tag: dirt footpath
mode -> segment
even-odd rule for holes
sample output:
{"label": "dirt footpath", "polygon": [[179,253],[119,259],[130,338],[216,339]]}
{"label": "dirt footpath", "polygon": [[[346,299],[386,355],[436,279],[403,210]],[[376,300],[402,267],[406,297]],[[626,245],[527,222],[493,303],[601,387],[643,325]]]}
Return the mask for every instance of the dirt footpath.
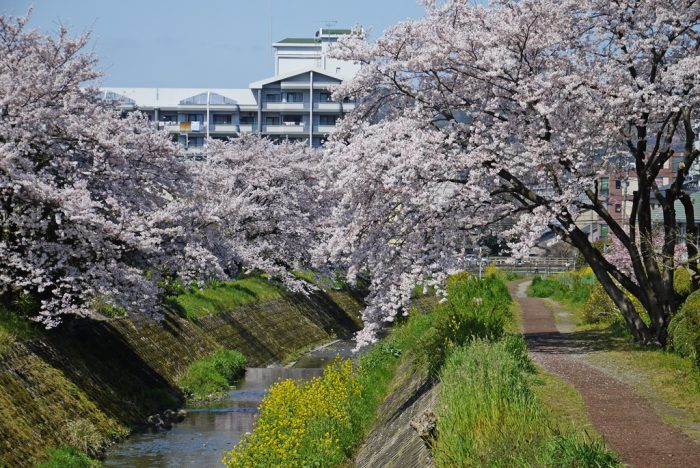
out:
{"label": "dirt footpath", "polygon": [[510,293],[520,304],[523,316],[523,333],[528,342],[531,357],[541,367],[565,379],[581,393],[594,427],[604,438],[608,446],[620,454],[623,461],[633,467],[665,468],[670,467],[700,467],[700,446],[679,430],[664,423],[656,413],[648,401],[635,393],[631,387],[593,367],[585,362],[586,347],[567,333],[560,333],[557,329],[553,315],[542,299],[525,297],[524,292],[527,282],[509,284]]}

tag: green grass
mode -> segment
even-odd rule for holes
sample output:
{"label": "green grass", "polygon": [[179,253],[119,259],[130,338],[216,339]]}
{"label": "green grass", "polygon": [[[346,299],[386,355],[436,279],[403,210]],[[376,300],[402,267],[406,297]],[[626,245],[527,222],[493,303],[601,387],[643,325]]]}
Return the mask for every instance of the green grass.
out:
{"label": "green grass", "polygon": [[497,338],[502,335],[507,324],[511,322],[511,299],[504,282],[496,277],[488,276],[481,280],[472,277],[458,281],[448,283],[448,295],[447,302],[437,305],[428,316],[414,315],[409,319],[404,330],[400,331],[408,341],[405,345],[399,341],[401,348],[412,350],[419,365],[424,365],[432,375],[436,375],[453,347],[462,345],[475,338]]}
{"label": "green grass", "polygon": [[562,432],[556,427],[560,425],[559,417],[548,412],[533,389],[533,367],[528,357],[524,340],[519,336],[509,336],[495,342],[478,339],[466,346],[456,348],[449,356],[440,374],[442,385],[438,399],[437,438],[433,447],[433,456],[437,467],[468,466],[567,466],[594,467],[621,466],[616,456],[599,441],[573,432]]}
{"label": "green grass", "polygon": [[252,276],[233,281],[215,283],[202,289],[190,290],[170,299],[180,308],[188,319],[193,320],[204,316],[215,315],[225,311],[229,311],[238,307],[255,302],[275,299],[283,296],[284,292],[281,288],[269,281],[259,277]]}
{"label": "green grass", "polygon": [[39,464],[37,468],[96,468],[101,466],[100,462],[89,457],[84,452],[72,447],[63,447],[54,449],[49,452],[49,458],[44,462]]}
{"label": "green grass", "polygon": [[40,337],[42,334],[42,328],[23,314],[18,314],[0,305],[0,357],[17,341],[25,341]]}
{"label": "green grass", "polygon": [[220,350],[210,356],[192,363],[178,381],[182,390],[194,400],[200,400],[213,399],[229,389],[230,384],[244,375],[245,371],[246,360],[242,353],[234,350]]}
{"label": "green grass", "polygon": [[533,278],[532,283],[527,290],[528,296],[543,298],[547,297],[576,304],[583,304],[588,300],[592,288],[595,283],[595,279],[592,273],[581,271],[573,272],[562,273],[545,278],[537,277]]}
{"label": "green grass", "polygon": [[[340,460],[347,459],[365,436],[377,417],[377,410],[382,403],[399,366],[406,359],[414,363],[426,373],[430,371],[437,372],[452,349],[479,336],[500,336],[506,323],[510,321],[511,300],[504,283],[498,278],[490,277],[480,281],[468,275],[462,275],[448,282],[449,297],[446,303],[434,306],[429,313],[423,313],[413,308],[408,318],[401,319],[390,335],[361,356],[355,364],[355,375],[361,390],[345,408],[343,423],[331,422],[323,418],[300,422],[308,431],[297,447],[298,454],[308,454],[301,458],[305,464],[312,466],[332,466]],[[273,460],[281,461],[268,448],[276,444],[270,434],[287,425],[291,409],[305,406],[294,400],[295,393],[287,387],[280,388],[289,393],[289,398],[272,399],[274,407],[263,409],[265,413],[264,423],[254,429],[260,433],[251,437],[248,443],[236,449],[237,454],[245,453],[249,460],[264,464]],[[328,431],[336,441],[330,448],[318,445]],[[230,464],[238,466],[240,460],[239,455],[231,455]],[[290,406],[283,410],[281,401]],[[294,410],[291,414],[295,415],[304,410]],[[280,414],[279,418],[272,418],[272,414]],[[325,399],[333,397],[326,395]]]}

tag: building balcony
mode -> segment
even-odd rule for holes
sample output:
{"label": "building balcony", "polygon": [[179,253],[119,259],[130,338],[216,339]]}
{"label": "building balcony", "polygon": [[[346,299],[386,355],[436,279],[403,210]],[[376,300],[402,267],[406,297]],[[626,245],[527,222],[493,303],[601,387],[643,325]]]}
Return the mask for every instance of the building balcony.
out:
{"label": "building balcony", "polygon": [[203,156],[204,149],[203,146],[191,146],[188,148],[183,148],[182,150],[185,156],[185,157],[200,160]]}
{"label": "building balcony", "polygon": [[257,131],[257,124],[242,124],[238,125],[240,133],[253,133],[256,129]]}
{"label": "building balcony", "polygon": [[336,125],[316,125],[314,128],[314,133],[328,134],[334,131],[336,127],[334,126]]}
{"label": "building balcony", "polygon": [[264,102],[262,108],[263,110],[282,111],[299,111],[308,110],[308,103],[304,102]]}
{"label": "building balcony", "polygon": [[301,134],[305,133],[305,124],[282,124],[280,125],[263,125],[263,133],[276,134]]}
{"label": "building balcony", "polygon": [[210,129],[210,133],[239,133],[239,126],[234,124],[214,124]]}
{"label": "building balcony", "polygon": [[[198,122],[175,122],[168,121],[164,122],[158,122],[158,129],[164,129],[171,133],[201,133],[206,132],[206,123]],[[190,124],[188,129],[186,124]]]}
{"label": "building balcony", "polygon": [[341,103],[337,102],[318,102],[314,104],[314,110],[335,112],[338,113],[342,111]]}

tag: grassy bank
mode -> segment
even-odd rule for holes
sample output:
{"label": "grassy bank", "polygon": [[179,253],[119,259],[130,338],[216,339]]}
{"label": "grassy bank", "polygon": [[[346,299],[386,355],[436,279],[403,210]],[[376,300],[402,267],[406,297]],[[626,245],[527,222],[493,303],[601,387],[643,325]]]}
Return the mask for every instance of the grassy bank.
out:
{"label": "grassy bank", "polygon": [[188,290],[183,290],[177,295],[171,298],[172,303],[181,310],[188,319],[193,320],[205,316],[218,314],[222,312],[232,310],[238,307],[256,302],[280,298],[284,293],[283,289],[266,279],[259,276],[250,276],[233,281],[223,282],[215,282],[202,289],[193,288]]}
{"label": "grassy bank", "polygon": [[606,448],[600,440],[591,438],[559,419],[562,415],[547,410],[533,388],[535,369],[528,357],[524,340],[518,336],[508,336],[498,341],[477,340],[466,346],[458,348],[449,357],[441,373],[442,388],[439,396],[437,434],[433,452],[437,467],[468,466],[580,466],[592,467],[620,466],[616,456]]}
{"label": "grassy bank", "polygon": [[[505,334],[513,325],[513,305],[504,282],[499,275],[492,272],[482,281],[464,273],[451,278],[448,283],[449,300],[436,306],[427,314],[413,312],[396,326],[390,335],[358,360],[354,369],[349,361],[338,361],[324,372],[323,376],[306,383],[282,382],[273,386],[263,402],[255,429],[227,454],[224,461],[229,466],[336,466],[345,462],[363,438],[376,418],[376,412],[400,363],[407,360],[443,384],[440,396],[437,441],[433,446],[434,455],[440,466],[455,466],[455,462],[486,461],[494,466],[507,466],[514,460],[565,464],[577,457],[598,462],[600,466],[616,466],[616,459],[601,443],[576,433],[567,423],[559,423],[557,414],[545,410],[538,394],[533,388],[542,384],[526,354],[522,337]],[[504,432],[501,427],[505,420],[512,422]],[[535,437],[538,444],[528,444]]]}

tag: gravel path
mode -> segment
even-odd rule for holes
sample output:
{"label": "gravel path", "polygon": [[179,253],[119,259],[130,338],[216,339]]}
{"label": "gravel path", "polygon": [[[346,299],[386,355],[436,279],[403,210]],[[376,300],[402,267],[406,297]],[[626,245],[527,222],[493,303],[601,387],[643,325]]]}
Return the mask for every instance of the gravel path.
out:
{"label": "gravel path", "polygon": [[516,298],[522,309],[524,335],[528,342],[531,357],[541,367],[565,379],[581,393],[593,425],[604,437],[607,445],[621,455],[622,461],[634,467],[666,468],[671,467],[700,467],[700,446],[679,430],[664,423],[656,413],[648,401],[635,393],[631,387],[593,367],[585,362],[586,347],[568,334],[558,332],[552,313],[542,299],[525,297],[524,291],[528,282],[509,284],[512,297]]}

